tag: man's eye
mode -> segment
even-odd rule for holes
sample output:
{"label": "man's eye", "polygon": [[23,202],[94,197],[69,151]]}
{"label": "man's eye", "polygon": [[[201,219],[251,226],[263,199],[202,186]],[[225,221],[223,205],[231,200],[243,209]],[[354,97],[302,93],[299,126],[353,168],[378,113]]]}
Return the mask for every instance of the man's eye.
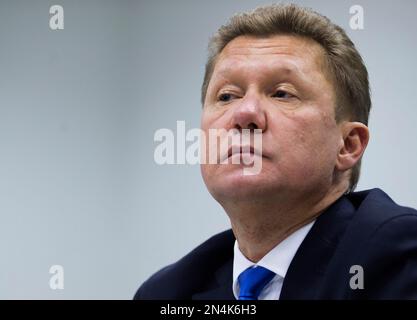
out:
{"label": "man's eye", "polygon": [[278,98],[289,98],[293,97],[293,95],[283,90],[277,90],[273,96],[273,97]]}
{"label": "man's eye", "polygon": [[219,101],[223,102],[227,102],[231,100],[232,98],[232,94],[226,93],[224,93],[220,95],[218,99]]}

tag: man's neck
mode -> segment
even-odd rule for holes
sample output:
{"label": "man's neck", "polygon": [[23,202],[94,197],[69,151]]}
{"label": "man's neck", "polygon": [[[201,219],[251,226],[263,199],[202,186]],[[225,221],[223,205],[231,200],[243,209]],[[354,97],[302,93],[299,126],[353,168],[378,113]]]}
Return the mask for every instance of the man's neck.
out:
{"label": "man's neck", "polygon": [[236,204],[236,203],[223,206],[230,218],[234,234],[238,242],[240,251],[251,261],[257,262],[276,246],[294,232],[315,219],[327,208],[341,196],[343,195],[345,189],[335,188],[327,194],[318,198],[304,198],[285,203],[281,201],[274,203],[262,201],[255,201]]}

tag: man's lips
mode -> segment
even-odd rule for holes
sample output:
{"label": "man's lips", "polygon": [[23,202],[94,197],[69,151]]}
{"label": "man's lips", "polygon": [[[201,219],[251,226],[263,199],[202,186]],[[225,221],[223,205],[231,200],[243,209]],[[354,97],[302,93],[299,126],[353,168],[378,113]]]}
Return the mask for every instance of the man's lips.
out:
{"label": "man's lips", "polygon": [[266,157],[264,153],[258,149],[253,147],[254,146],[240,146],[237,145],[229,147],[227,154],[222,156],[222,162],[226,161],[226,160],[235,155],[241,155],[239,156],[246,155],[250,155],[251,157],[256,156],[262,157]]}

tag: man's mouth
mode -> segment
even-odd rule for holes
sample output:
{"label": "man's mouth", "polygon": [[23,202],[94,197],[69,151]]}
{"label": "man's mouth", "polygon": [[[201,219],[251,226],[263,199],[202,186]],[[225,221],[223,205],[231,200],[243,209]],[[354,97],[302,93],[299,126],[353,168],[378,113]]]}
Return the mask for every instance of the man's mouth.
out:
{"label": "man's mouth", "polygon": [[249,159],[253,159],[255,157],[264,157],[262,151],[257,149],[252,146],[247,145],[243,146],[238,145],[234,145],[234,146],[229,147],[226,158],[224,155],[222,158],[222,163],[227,163],[229,158],[235,157],[239,157],[241,158],[245,157]]}

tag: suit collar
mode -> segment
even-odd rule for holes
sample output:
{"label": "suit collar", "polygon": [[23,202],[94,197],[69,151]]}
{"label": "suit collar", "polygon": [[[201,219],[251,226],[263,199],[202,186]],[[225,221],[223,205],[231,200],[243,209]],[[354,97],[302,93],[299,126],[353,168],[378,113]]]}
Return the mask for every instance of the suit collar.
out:
{"label": "suit collar", "polygon": [[232,289],[233,271],[233,250],[232,253],[232,257],[223,265],[215,272],[215,282],[213,286],[209,289],[192,295],[192,300],[235,300]]}
{"label": "suit collar", "polygon": [[320,215],[317,219],[314,225],[300,246],[291,263],[284,281],[281,293],[280,299],[284,300],[289,299],[313,299],[317,297],[319,289],[327,267],[344,232],[349,222],[352,218],[355,212],[355,208],[346,196],[342,196]]}

